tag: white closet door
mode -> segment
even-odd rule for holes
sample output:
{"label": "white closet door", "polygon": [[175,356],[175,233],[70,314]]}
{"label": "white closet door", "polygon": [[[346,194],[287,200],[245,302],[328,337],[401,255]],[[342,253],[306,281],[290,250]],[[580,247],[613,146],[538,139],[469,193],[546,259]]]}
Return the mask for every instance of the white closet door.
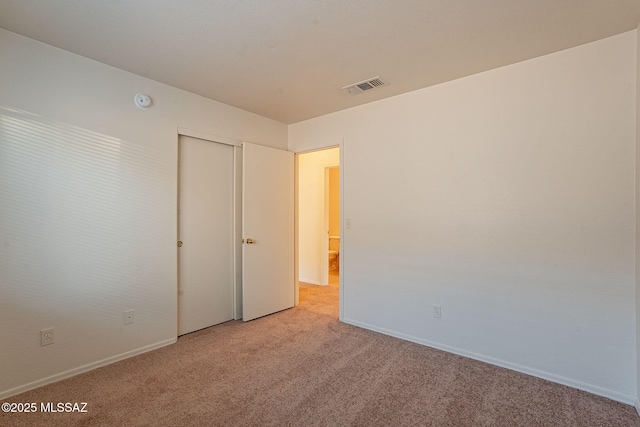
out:
{"label": "white closet door", "polygon": [[178,335],[184,334],[233,319],[234,262],[233,257],[233,212],[234,162],[232,146],[180,135],[179,144],[179,202],[178,225],[179,239],[184,245],[178,249],[179,274],[178,297]]}

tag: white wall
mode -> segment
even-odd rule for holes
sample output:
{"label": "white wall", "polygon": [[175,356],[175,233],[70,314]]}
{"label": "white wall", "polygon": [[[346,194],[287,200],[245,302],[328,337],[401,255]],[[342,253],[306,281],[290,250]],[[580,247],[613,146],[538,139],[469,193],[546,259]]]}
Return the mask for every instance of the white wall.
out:
{"label": "white wall", "polygon": [[[189,128],[219,136],[287,149],[287,129],[286,125],[161,84],[40,43],[0,29],[0,102],[2,106],[0,124],[0,375],[0,398],[133,354],[173,342],[176,337],[177,277],[176,254],[177,222],[177,126]],[[155,104],[147,111],[133,105],[133,96],[140,91],[151,95]],[[40,348],[39,330],[55,326],[55,344]],[[123,326],[123,310],[135,309],[135,324]],[[30,129],[24,140],[20,135],[20,125]]]}
{"label": "white wall", "polygon": [[299,217],[298,221],[299,229],[299,280],[308,283],[326,285],[326,274],[324,281],[322,271],[322,256],[327,257],[328,238],[325,226],[325,168],[333,166],[339,166],[339,147],[326,150],[315,151],[298,155],[298,172],[299,204],[298,211]]}
{"label": "white wall", "polygon": [[[636,70],[636,31],[590,44],[310,120],[289,126],[289,150],[302,151],[324,146],[343,137],[343,217],[352,221],[352,229],[344,229],[342,274],[344,321],[540,376],[632,404],[637,397],[634,277],[634,201]],[[432,318],[432,305],[442,305],[442,319]]]}

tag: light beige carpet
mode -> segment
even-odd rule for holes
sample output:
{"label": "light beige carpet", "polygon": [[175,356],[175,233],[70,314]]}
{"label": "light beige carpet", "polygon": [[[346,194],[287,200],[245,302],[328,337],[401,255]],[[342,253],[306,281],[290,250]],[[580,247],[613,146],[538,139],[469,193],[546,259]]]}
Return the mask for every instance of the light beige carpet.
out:
{"label": "light beige carpet", "polygon": [[0,426],[77,426],[94,425],[119,426],[521,426],[640,426],[640,420],[633,407],[564,386],[351,326],[338,322],[338,287],[301,285],[301,306],[247,323],[233,321],[181,337],[176,344],[7,399],[12,402],[86,402],[88,413],[0,414]]}

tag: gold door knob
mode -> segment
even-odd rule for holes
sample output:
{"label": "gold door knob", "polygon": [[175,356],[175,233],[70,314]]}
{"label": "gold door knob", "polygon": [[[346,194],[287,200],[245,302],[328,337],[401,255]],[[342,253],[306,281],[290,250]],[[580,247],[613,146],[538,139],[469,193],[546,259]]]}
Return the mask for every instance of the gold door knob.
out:
{"label": "gold door knob", "polygon": [[183,246],[183,242],[182,241],[178,241],[177,244],[178,247],[182,247]]}
{"label": "gold door knob", "polygon": [[256,242],[251,238],[247,238],[245,241],[246,244],[253,244]]}

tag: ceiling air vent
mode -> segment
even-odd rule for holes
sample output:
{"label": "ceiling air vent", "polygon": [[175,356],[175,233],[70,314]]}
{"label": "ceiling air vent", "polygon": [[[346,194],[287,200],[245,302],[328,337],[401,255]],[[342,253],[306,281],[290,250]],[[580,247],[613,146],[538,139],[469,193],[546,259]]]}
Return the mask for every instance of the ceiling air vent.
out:
{"label": "ceiling air vent", "polygon": [[353,95],[359,94],[369,90],[388,85],[388,83],[384,81],[378,76],[373,78],[372,78],[356,83],[343,87],[342,89]]}

